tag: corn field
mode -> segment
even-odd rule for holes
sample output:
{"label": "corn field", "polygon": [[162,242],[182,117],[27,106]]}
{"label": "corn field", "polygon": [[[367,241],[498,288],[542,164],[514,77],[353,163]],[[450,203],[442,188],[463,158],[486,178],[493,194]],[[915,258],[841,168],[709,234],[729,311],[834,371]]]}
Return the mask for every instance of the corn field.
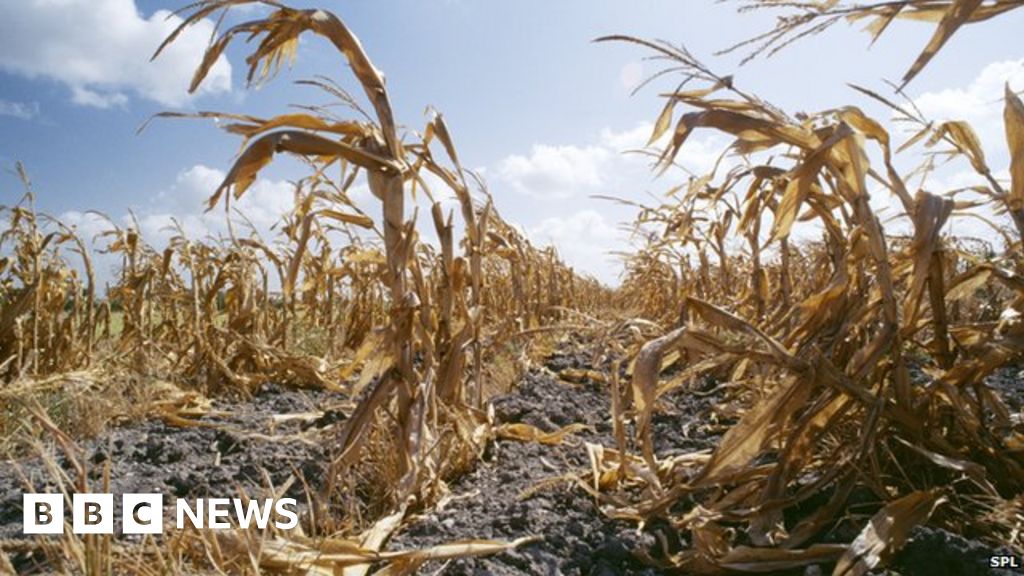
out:
{"label": "corn field", "polygon": [[[1024,423],[988,378],[1018,367],[1024,347],[1024,103],[1010,87],[1002,94],[1010,179],[988,163],[971,124],[925,118],[902,93],[956,32],[1024,6],[1024,2],[974,0],[875,2],[733,0],[740,11],[779,11],[776,28],[732,48],[758,59],[847,21],[862,22],[876,39],[898,18],[929,22],[934,34],[891,93],[853,86],[850,99],[882,107],[910,132],[897,136],[854,104],[793,116],[707,66],[682,46],[623,35],[602,37],[664,64],[648,149],[667,194],[651,205],[629,196],[607,199],[635,209],[620,287],[611,288],[581,274],[502,217],[484,179],[464,167],[446,118],[433,110],[419,129],[400,129],[383,76],[346,23],[332,12],[267,2],[269,14],[217,32],[196,70],[189,90],[197,91],[220,55],[237,39],[246,38],[249,83],[268,83],[308,36],[318,36],[338,51],[339,76],[352,75],[363,93],[351,94],[326,76],[306,83],[335,102],[265,118],[227,112],[162,113],[155,122],[213,119],[241,141],[241,151],[208,205],[226,213],[230,234],[221,239],[191,239],[180,227],[166,246],[147,245],[138,227],[114,221],[95,239],[37,209],[30,171],[19,164],[20,200],[1,209],[0,260],[0,447],[14,458],[43,457],[62,492],[100,491],[110,474],[97,474],[75,443],[133,419],[159,419],[175,427],[199,427],[214,398],[251,399],[266,382],[339,395],[344,416],[319,439],[325,454],[323,485],[309,491],[301,531],[183,532],[133,543],[106,536],[0,540],[0,574],[24,551],[61,573],[407,574],[467,558],[529,550],[542,535],[527,524],[516,539],[478,537],[413,549],[392,549],[392,535],[453,499],[453,485],[479,467],[495,441],[568,445],[584,426],[572,423],[556,430],[496,418],[492,399],[508,392],[551,351],[568,347],[581,351],[590,366],[560,371],[561,380],[592,383],[610,404],[611,443],[575,442],[586,463],[555,479],[604,519],[633,527],[665,526],[687,545],[660,544],[629,551],[648,569],[680,574],[793,573],[818,565],[838,575],[876,573],[890,564],[918,526],[932,526],[1024,554]],[[301,159],[309,174],[294,184],[294,204],[269,239],[231,215],[232,207],[279,154]],[[670,397],[702,395],[705,384],[716,388],[710,415],[723,429],[712,449],[660,451],[655,423],[665,421]],[[680,178],[676,163],[697,131],[717,133],[729,139],[713,171]],[[918,186],[940,161],[969,167],[986,185],[952,193]],[[188,27],[252,0],[204,0],[183,8],[184,22],[163,42],[154,59]],[[98,286],[93,241],[121,262],[112,285]],[[949,234],[952,218],[984,219],[993,234],[984,239]],[[843,542],[824,535],[853,517],[858,530]],[[375,201],[362,206],[351,191],[365,182]],[[880,216],[879,197],[892,198],[900,214]],[[904,171],[896,158],[919,158],[921,166]],[[446,194],[457,198],[457,214],[441,205]]]}

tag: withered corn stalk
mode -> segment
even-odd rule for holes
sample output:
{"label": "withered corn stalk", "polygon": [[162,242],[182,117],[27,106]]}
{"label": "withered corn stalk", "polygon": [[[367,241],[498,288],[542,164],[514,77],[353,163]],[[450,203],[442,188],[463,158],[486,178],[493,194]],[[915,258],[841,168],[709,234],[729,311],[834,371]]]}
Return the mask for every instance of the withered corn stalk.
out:
{"label": "withered corn stalk", "polygon": [[[984,204],[1015,219],[1021,203],[1024,120],[1020,98],[1008,90],[1004,96],[1007,139],[1013,163],[1009,189],[993,177],[972,128],[964,122],[931,123],[876,93],[859,89],[920,128],[901,149],[920,144],[965,161],[989,185],[975,188],[979,200],[961,201],[924,189],[912,191],[893,163],[894,139],[878,122],[851,105],[795,119],[710,70],[682,48],[623,36],[602,38],[642,45],[687,75],[682,87],[668,93],[650,142],[668,141],[659,149],[657,170],[669,168],[693,132],[709,128],[732,138],[728,160],[673,190],[661,206],[640,206],[635,228],[642,247],[627,262],[627,275],[618,296],[623,306],[666,327],[657,337],[633,348],[631,404],[617,408],[616,418],[634,417],[640,459],[594,464],[612,473],[601,478],[607,493],[598,495],[609,515],[645,521],[660,516],[690,534],[694,546],[668,559],[686,572],[770,571],[839,560],[838,573],[864,573],[890,554],[953,491],[990,503],[1012,501],[1024,487],[1024,463],[1017,448],[1019,434],[1000,395],[984,384],[985,377],[1024,354],[1019,318],[1024,292],[1020,268],[1020,231],[1010,235],[1002,258],[942,234],[952,216],[974,212]],[[741,391],[745,406],[708,459],[687,455],[661,459],[654,451],[649,424],[660,396],[693,378],[728,380]],[[849,548],[832,548],[815,543],[843,515],[853,492],[866,491],[889,507],[901,528],[890,534],[871,534]],[[909,237],[888,236],[870,200],[871,194],[892,194],[912,232]],[[982,527],[987,507],[943,511],[947,523],[993,535],[1003,528]],[[643,485],[642,497],[628,498],[614,486]],[[867,554],[862,546],[877,546],[883,554]],[[682,373],[662,377],[673,366]]]}
{"label": "withered corn stalk", "polygon": [[[225,29],[211,45],[191,84],[194,91],[233,38],[241,34],[260,40],[248,60],[250,81],[267,79],[284,60],[293,56],[300,35],[307,31],[326,39],[344,56],[372,109],[372,116],[335,84],[324,80],[311,82],[357,112],[354,119],[339,120],[322,108],[265,119],[214,113],[198,114],[232,120],[226,129],[245,137],[245,148],[210,200],[211,207],[222,199],[239,198],[276,153],[289,153],[306,159],[314,173],[304,183],[308,189],[287,230],[296,247],[284,257],[271,258],[283,271],[285,335],[290,322],[314,323],[335,314],[316,305],[318,299],[338,300],[347,295],[374,313],[360,324],[363,333],[345,339],[356,348],[354,358],[339,369],[344,377],[362,369],[351,391],[361,401],[338,431],[338,450],[332,466],[330,496],[342,495],[342,506],[350,505],[357,480],[370,474],[378,485],[388,486],[385,500],[402,512],[410,504],[425,505],[444,493],[444,479],[468,465],[489,435],[483,411],[485,355],[501,349],[509,337],[506,324],[512,317],[521,327],[559,307],[573,304],[574,291],[602,290],[596,283],[581,281],[550,252],[544,253],[513,234],[495,235],[489,230],[510,230],[488,203],[475,203],[470,184],[484,185],[462,167],[449,129],[441,115],[433,113],[422,133],[399,137],[384,80],[349,29],[336,15],[318,9],[300,10],[276,5],[269,16]],[[324,219],[378,233],[382,251],[360,247],[361,240],[339,251],[344,266],[375,265],[351,270],[349,288],[341,292],[331,278],[333,256],[328,236],[322,233]],[[409,209],[407,195],[420,188],[431,202],[431,218],[439,239],[439,249],[420,242],[415,212]],[[429,189],[424,173],[429,172],[457,197],[464,234],[460,253],[454,244],[454,221]],[[380,233],[374,219],[348,199],[348,190],[363,177],[380,204]],[[218,11],[246,2],[217,0],[196,4],[161,49],[184,28]],[[508,274],[507,263],[529,268],[523,276]],[[518,299],[485,298],[485,286],[491,295],[512,292]],[[517,251],[498,254],[494,239]],[[341,173],[337,180],[326,176],[331,169]],[[443,151],[444,162],[434,155],[435,147]],[[369,452],[392,460],[367,458]],[[300,270],[305,280],[299,295]],[[306,245],[315,239],[318,251]],[[531,287],[517,283],[536,280]]]}
{"label": "withered corn stalk", "polygon": [[[525,345],[522,335],[559,317],[562,310],[604,304],[608,290],[564,265],[553,250],[535,247],[493,208],[483,182],[461,165],[450,131],[441,114],[432,114],[421,133],[399,134],[383,78],[342,20],[330,13],[266,3],[270,13],[219,32],[198,67],[190,89],[197,89],[216,60],[238,34],[256,40],[249,60],[249,81],[265,81],[297,50],[299,35],[310,31],[336,47],[363,90],[363,99],[355,98],[326,77],[302,82],[347,106],[352,118],[338,119],[335,109],[311,107],[269,118],[214,112],[159,114],[221,119],[226,130],[243,138],[242,152],[209,200],[210,208],[223,203],[228,224],[227,237],[193,238],[178,223],[167,246],[148,245],[135,219],[117,220],[95,213],[107,226],[96,238],[79,238],[71,227],[33,210],[31,190],[20,204],[3,210],[8,223],[0,242],[0,316],[0,375],[5,379],[42,377],[98,364],[98,370],[166,379],[211,393],[251,393],[265,381],[346,391],[357,401],[354,411],[338,426],[331,475],[321,499],[332,506],[320,529],[358,534],[370,529],[379,549],[386,521],[414,506],[427,506],[446,492],[445,480],[470,467],[492,434],[482,401],[508,383],[495,382],[490,364],[503,355],[516,359]],[[295,183],[293,209],[277,224],[275,236],[265,237],[231,206],[253,183],[262,169],[280,152],[300,158],[310,166],[310,175]],[[246,1],[214,0],[188,5],[182,24],[162,44],[155,57],[188,26]],[[123,262],[106,292],[96,285],[89,247],[93,242]],[[427,183],[438,181],[455,193],[459,213],[450,213]],[[376,206],[360,206],[352,199],[351,188],[365,182],[376,199]],[[418,222],[413,193],[428,197],[430,222]],[[419,241],[422,225],[433,225],[439,240],[437,246]],[[78,266],[66,257],[69,250],[84,262]]]}

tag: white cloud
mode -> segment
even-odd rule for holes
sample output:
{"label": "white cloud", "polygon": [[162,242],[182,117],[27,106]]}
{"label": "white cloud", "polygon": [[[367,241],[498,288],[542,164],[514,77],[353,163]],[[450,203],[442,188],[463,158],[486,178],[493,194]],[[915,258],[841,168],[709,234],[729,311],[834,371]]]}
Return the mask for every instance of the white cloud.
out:
{"label": "white cloud", "polygon": [[[146,205],[137,207],[130,213],[113,213],[108,215],[119,227],[133,227],[133,215],[145,242],[161,251],[177,232],[175,221],[191,240],[206,240],[229,235],[222,204],[207,213],[206,201],[223,179],[224,171],[201,165],[196,165],[179,173],[174,183],[152,197]],[[271,241],[277,238],[271,229],[293,205],[293,185],[289,182],[259,178],[240,200],[232,202],[232,208],[237,207],[255,227],[265,240]],[[64,224],[75,229],[80,238],[93,248],[91,258],[98,285],[101,289],[107,283],[113,284],[122,265],[122,256],[102,252],[112,239],[99,236],[111,229],[111,223],[104,217],[94,213],[74,211],[65,211],[57,217]],[[247,236],[248,232],[236,214],[233,219],[235,232],[241,236]],[[76,268],[82,272],[80,264],[70,257]]]}
{"label": "white cloud", "polygon": [[59,215],[59,220],[64,224],[75,229],[78,234],[86,243],[90,243],[102,233],[109,229],[109,222],[99,214],[91,212],[67,211]]}
{"label": "white cloud", "polygon": [[23,120],[30,120],[39,115],[40,109],[38,102],[25,103],[21,102],[14,102],[0,99],[0,116],[8,116]]}
{"label": "white cloud", "polygon": [[[174,223],[178,223],[190,239],[198,240],[227,235],[228,230],[222,205],[207,213],[205,203],[226,175],[223,171],[202,165],[196,165],[180,173],[173,184],[153,197],[149,204],[138,208],[133,212],[144,241],[161,250],[177,232]],[[289,182],[259,178],[239,201],[232,201],[232,207],[241,211],[265,239],[271,239],[270,230],[293,205],[293,185]],[[98,214],[67,211],[59,215],[60,221],[76,229],[82,239],[96,248],[104,248],[108,242],[98,237],[100,233],[110,230],[110,223]],[[103,282],[110,279],[120,263],[120,257],[105,255],[97,252],[93,255],[98,276]],[[132,225],[132,214],[109,214],[117,225],[124,227]],[[248,234],[242,227],[237,215],[234,219],[236,232],[242,235]]]}
{"label": "white cloud", "polygon": [[964,120],[971,124],[979,138],[991,164],[995,168],[1007,160],[1005,134],[1003,121],[1004,91],[1007,82],[1014,91],[1024,90],[1024,58],[1016,60],[997,61],[986,66],[967,86],[950,88],[924,93],[913,100],[929,120],[943,121],[948,120]]}
{"label": "white cloud", "polygon": [[[523,225],[533,240],[555,245],[567,263],[608,283],[615,284],[622,266],[618,259],[607,252],[625,248],[626,236],[617,229],[618,224],[632,218],[633,211],[591,196],[607,196],[643,202],[650,202],[649,191],[657,195],[683,180],[686,176],[676,170],[656,180],[651,169],[653,160],[650,156],[627,152],[642,149],[650,137],[653,125],[643,121],[626,130],[602,129],[591,142],[576,144],[535,144],[528,155],[511,155],[500,161],[491,173],[490,184],[498,200],[498,206],[506,217]],[[704,174],[711,169],[729,140],[709,132],[690,137],[676,161],[692,172]],[[504,191],[512,191],[521,197],[505,195]],[[667,135],[654,148],[664,145]]]}
{"label": "white cloud", "polygon": [[[1015,91],[1024,90],[1024,58],[1013,60],[996,61],[985,66],[967,86],[953,87],[925,93],[913,100],[928,119],[940,121],[949,120],[965,120],[971,124],[978,136],[986,155],[986,162],[992,170],[996,179],[1008,186],[1009,176],[1007,166],[1010,161],[1006,143],[1003,117],[1004,89],[1007,84]],[[943,194],[973,186],[988,186],[987,180],[975,172],[964,157],[948,164],[940,163],[923,183],[919,177],[908,179],[908,184],[914,188],[921,187],[931,193]],[[948,234],[986,238],[999,245],[998,237],[987,224],[979,219],[954,215],[944,232]],[[1010,223],[1006,215],[997,215],[990,204],[970,211],[1003,226]],[[961,200],[979,200],[984,199],[971,191],[957,197]],[[904,221],[899,228],[892,226],[894,230],[907,230],[910,226]]]}
{"label": "white cloud", "polygon": [[102,93],[94,91],[78,86],[72,86],[72,95],[71,99],[73,103],[85,106],[91,106],[104,109],[114,107],[121,107],[126,105],[128,101],[128,97],[124,94],[120,92],[114,92]]}
{"label": "white cloud", "polygon": [[621,131],[615,131],[610,128],[606,127],[601,130],[599,139],[602,146],[619,152],[638,149],[643,147],[648,141],[653,129],[653,125],[647,122],[639,122],[634,128]]}
{"label": "white cloud", "polygon": [[512,155],[504,159],[498,167],[498,177],[510,185],[517,192],[535,197],[568,198],[579,193],[593,192],[603,184],[605,179],[604,165],[608,164],[611,154],[607,148],[599,146],[580,147],[571,145],[557,146],[539,144],[533,146],[529,156]]}
{"label": "white cloud", "polygon": [[1024,59],[994,62],[986,66],[968,86],[924,93],[914,100],[917,105],[928,118],[942,120],[956,120],[983,121],[1001,117],[1003,102],[1004,86],[1008,81],[1014,90],[1024,90]]}
{"label": "white cloud", "polygon": [[[509,156],[495,169],[477,171],[492,173],[492,188],[501,214],[522,228],[537,245],[554,245],[566,263],[611,285],[618,284],[621,262],[612,252],[628,247],[628,235],[617,227],[631,218],[633,210],[588,197],[592,194],[614,196],[649,203],[648,192],[661,193],[680,181],[680,173],[655,181],[650,170],[650,157],[620,154],[621,150],[640,148],[649,137],[651,126],[645,123],[624,131],[604,130],[590,143],[581,145],[537,145],[528,156]],[[178,222],[189,238],[198,239],[228,235],[223,205],[206,213],[206,201],[225,177],[225,171],[200,164],[181,171],[175,180],[134,212],[146,242],[160,248],[176,233],[173,223]],[[286,181],[259,178],[240,200],[232,202],[268,241],[275,237],[269,230],[293,206],[294,186]],[[716,140],[693,139],[684,150],[681,161],[697,170],[709,169],[720,147]],[[102,219],[77,212],[65,212],[59,218],[77,228],[88,239],[109,227]],[[417,202],[408,204],[408,211],[419,208],[419,227],[424,242],[436,241],[426,196],[418,193]],[[425,173],[426,181],[446,212],[453,210],[458,221],[460,212],[453,194],[435,177]],[[348,194],[370,216],[379,220],[379,203],[361,181]],[[107,279],[120,260],[114,258],[100,258],[96,269],[105,271]],[[119,225],[128,225],[131,221],[129,214],[113,214]],[[246,233],[236,216],[236,233]],[[519,196],[505,194],[510,186]]]}
{"label": "white cloud", "polygon": [[[583,145],[564,145],[534,144],[529,155],[511,155],[500,161],[495,171],[495,184],[505,186],[518,193],[535,198],[556,201],[574,199],[578,200],[593,194],[629,195],[652,182],[651,157],[631,153],[644,147],[652,131],[651,123],[643,122],[630,129],[618,132],[608,128],[601,130],[595,142]],[[727,141],[710,133],[705,139],[693,137],[687,142],[676,161],[685,167],[700,174],[710,170]],[[664,139],[655,144],[655,149],[664,143]]]}
{"label": "white cloud", "polygon": [[[190,100],[187,90],[194,68],[200,62],[214,24],[207,19],[188,29],[153,63],[148,60],[161,41],[181,22],[180,18],[162,9],[145,18],[141,15],[133,0],[26,0],[19,2],[0,2],[0,21],[4,21],[4,33],[0,35],[0,70],[30,78],[43,78],[56,81],[70,88],[72,101],[78,104],[103,108],[124,105],[131,94],[168,106],[179,106]],[[231,65],[222,57],[214,64],[199,93],[228,92],[231,88]]]}
{"label": "white cloud", "polygon": [[[188,237],[194,239],[227,235],[228,229],[222,204],[212,210],[206,211],[207,201],[226,176],[223,171],[199,164],[181,172],[172,186],[158,194],[149,207],[143,208],[139,216],[139,225],[145,239],[154,246],[161,246],[174,235],[173,224],[175,220],[181,225]],[[239,200],[232,200],[232,213],[237,209],[251,222],[258,232],[266,237],[271,229],[294,205],[294,187],[290,182],[258,178]],[[236,232],[240,221],[235,216]]]}
{"label": "white cloud", "polygon": [[604,215],[592,209],[586,209],[564,216],[553,216],[545,218],[538,224],[527,229],[527,236],[538,245],[552,245],[556,247],[562,259],[578,271],[592,275],[607,284],[617,284],[620,265],[617,258],[609,252],[623,249],[627,240],[626,234],[607,221]]}

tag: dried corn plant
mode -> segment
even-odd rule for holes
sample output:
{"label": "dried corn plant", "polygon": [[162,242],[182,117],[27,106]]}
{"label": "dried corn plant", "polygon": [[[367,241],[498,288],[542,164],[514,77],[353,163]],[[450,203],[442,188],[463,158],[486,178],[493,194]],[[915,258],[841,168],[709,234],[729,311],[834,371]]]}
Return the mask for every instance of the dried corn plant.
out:
{"label": "dried corn plant", "polygon": [[[34,194],[28,175],[19,163],[16,169],[25,187],[25,193],[20,202],[12,207],[0,207],[0,213],[6,217],[8,225],[0,236],[0,321],[0,378],[9,379],[26,374],[50,373],[88,366],[95,343],[95,288],[90,253],[82,239],[72,230],[52,217],[36,211]],[[84,279],[67,264],[64,254],[69,252],[81,259]]]}
{"label": "dried corn plant", "polygon": [[[964,162],[986,181],[970,201],[911,187],[893,164],[895,141],[879,122],[852,105],[795,118],[713,72],[684,49],[619,35],[602,39],[640,44],[686,76],[681,87],[664,95],[666,103],[655,124],[652,143],[668,135],[655,169],[666,171],[697,129],[711,129],[730,137],[729,161],[673,190],[661,206],[641,206],[635,226],[642,245],[629,262],[620,295],[633,311],[666,327],[633,350],[630,363],[631,393],[615,414],[635,420],[635,458],[624,438],[617,450],[594,461],[596,496],[608,515],[644,522],[663,517],[690,536],[693,547],[660,561],[691,573],[782,570],[829,561],[838,563],[835,574],[865,573],[890,556],[907,538],[910,529],[935,513],[962,532],[1004,539],[1012,530],[991,524],[992,510],[1009,504],[1024,486],[1014,418],[984,377],[1024,354],[1019,342],[1020,232],[1010,234],[1002,256],[942,234],[952,215],[977,214],[982,204],[1009,215],[1016,225],[1024,121],[1018,96],[1005,93],[1006,131],[1013,164],[1009,189],[992,176],[972,128],[964,122],[931,123],[872,91],[858,89],[920,127],[900,150],[917,145]],[[724,419],[736,419],[712,454],[658,457],[651,438],[651,419],[661,395],[699,375],[727,380],[742,390],[718,409]],[[826,543],[821,537],[844,518],[852,493],[880,501],[881,510],[850,545]],[[905,237],[887,235],[870,194],[890,194],[911,234]],[[928,159],[918,173],[932,169]],[[682,374],[661,378],[670,369]]]}
{"label": "dried corn plant", "polygon": [[[380,547],[408,509],[429,505],[446,492],[444,480],[469,467],[491,434],[483,409],[486,357],[504,348],[509,317],[525,328],[573,301],[577,288],[574,274],[550,252],[538,251],[509,230],[490,204],[474,202],[472,185],[483,186],[461,164],[449,130],[441,114],[432,114],[422,133],[399,134],[382,77],[344,22],[324,10],[297,10],[274,4],[270,16],[225,29],[209,48],[190,88],[199,87],[209,67],[240,33],[259,40],[249,59],[249,81],[264,81],[295,51],[299,36],[306,31],[324,37],[344,56],[369,103],[370,114],[335,83],[319,80],[312,83],[354,110],[354,119],[337,119],[321,107],[265,119],[213,113],[199,114],[231,120],[226,129],[244,137],[244,149],[209,204],[239,198],[276,153],[300,155],[312,168],[303,197],[284,230],[294,245],[274,259],[283,289],[281,338],[286,345],[290,322],[317,327],[340,313],[332,311],[331,300],[348,298],[350,306],[360,306],[355,330],[346,330],[344,344],[355,347],[354,357],[340,369],[342,377],[361,370],[350,392],[360,403],[337,431],[337,448],[323,501],[344,514],[345,525],[375,529],[372,548]],[[212,260],[222,264],[207,271],[192,267],[193,282],[205,275],[211,285],[194,298],[194,306],[209,306],[209,297],[234,283],[228,262],[237,262],[239,275],[257,262],[229,254]],[[223,329],[213,324],[196,331],[195,348],[210,351],[196,365],[234,375],[237,359],[225,358],[216,335]],[[377,232],[371,212],[378,212],[382,230],[370,248],[350,234],[348,247],[333,250],[324,231],[324,220]],[[439,246],[423,244],[411,200],[418,190],[427,197]],[[181,30],[218,11],[246,2],[218,0],[193,4],[180,28],[163,44],[171,43]],[[353,183],[364,180],[379,203],[375,209],[361,210],[347,196]],[[459,204],[461,221],[445,213],[430,180],[448,188]],[[244,302],[248,296],[227,291],[224,302]],[[455,222],[461,223],[461,246],[455,246]],[[369,489],[378,493],[370,502],[358,497]],[[523,275],[510,274],[509,266],[526,267]],[[211,317],[208,307],[195,317]],[[591,291],[600,286],[580,281]],[[338,252],[342,266],[333,264]]]}
{"label": "dried corn plant", "polygon": [[908,84],[923,70],[961,27],[986,21],[1024,6],[1020,0],[908,0],[865,2],[850,2],[842,0],[732,0],[741,12],[768,11],[781,12],[773,29],[733,46],[723,52],[747,50],[744,62],[763,55],[770,56],[801,39],[818,34],[841,22],[856,23],[867,21],[866,31],[870,34],[873,43],[897,20],[910,20],[935,24],[935,29],[928,42],[903,76],[902,85]]}
{"label": "dried corn plant", "polygon": [[[492,394],[505,391],[527,363],[530,335],[548,330],[577,308],[604,305],[610,291],[566,266],[552,248],[537,248],[496,212],[483,181],[462,166],[448,126],[440,114],[432,113],[421,132],[400,133],[382,77],[344,22],[327,11],[293,9],[275,2],[262,2],[270,13],[217,32],[196,72],[190,89],[199,88],[212,64],[239,34],[256,42],[248,61],[250,82],[266,82],[296,51],[300,36],[307,31],[333,44],[364,93],[357,98],[326,77],[300,82],[336,100],[351,117],[338,118],[336,106],[308,106],[270,118],[220,112],[164,113],[157,116],[214,118],[243,141],[241,153],[208,204],[225,208],[227,236],[191,238],[177,222],[167,246],[149,246],[134,218],[118,220],[96,213],[107,225],[96,238],[80,238],[64,223],[35,212],[27,175],[25,200],[3,211],[9,225],[0,238],[0,370],[12,393],[0,396],[3,402],[50,382],[64,383],[67,372],[92,367],[114,378],[166,380],[210,394],[248,394],[267,381],[347,392],[356,403],[335,431],[331,475],[314,503],[319,523],[311,537],[330,533],[330,543],[262,534],[258,543],[234,536],[211,539],[185,534],[172,542],[172,556],[227,570],[283,569],[302,565],[316,573],[344,567],[346,573],[365,573],[371,562],[387,562],[386,573],[410,573],[428,559],[498,552],[521,543],[474,542],[419,552],[380,552],[408,512],[428,506],[447,493],[445,481],[471,468],[494,434],[483,403]],[[232,206],[276,155],[284,153],[306,163],[310,174],[294,183],[294,206],[266,237]],[[181,24],[156,51],[158,56],[187,27],[250,1],[208,0],[185,7]],[[121,261],[112,285],[104,290],[94,284],[90,245]],[[365,207],[352,200],[352,188],[366,183],[377,202]],[[142,556],[165,555],[168,551],[144,546]],[[165,557],[160,564],[173,573],[183,568]],[[429,225],[438,241],[420,240]],[[448,196],[458,204],[457,215],[445,207]],[[417,208],[425,202],[430,216],[422,219]],[[348,552],[324,555],[325,547]]]}
{"label": "dried corn plant", "polygon": [[[334,444],[327,486],[310,501],[316,520],[307,534],[179,534],[169,543],[130,549],[105,542],[69,542],[51,552],[84,571],[159,565],[153,572],[178,573],[194,569],[363,574],[375,563],[386,573],[413,573],[430,559],[500,552],[524,542],[469,542],[421,551],[387,552],[386,541],[411,511],[425,509],[447,494],[447,482],[470,469],[495,436],[555,443],[573,427],[549,435],[523,425],[491,426],[485,399],[504,390],[529,361],[530,337],[572,329],[592,332],[595,364],[610,360],[609,384],[616,447],[589,446],[593,477],[582,483],[609,516],[647,522],[660,518],[691,535],[692,548],[650,561],[690,573],[781,570],[835,561],[837,574],[866,573],[890,556],[916,525],[931,520],[1024,549],[1004,510],[1020,508],[1023,428],[985,378],[1024,354],[1024,259],[1024,104],[1008,89],[1004,97],[1011,182],[996,178],[971,127],[963,122],[932,123],[912,106],[859,87],[860,96],[882,105],[913,131],[903,144],[856,106],[793,117],[710,69],[682,48],[621,36],[605,38],[641,45],[686,77],[666,98],[649,143],[659,172],[669,173],[695,129],[712,129],[733,139],[710,173],[691,176],[652,206],[624,200],[638,210],[622,286],[613,291],[577,273],[501,217],[483,181],[464,167],[444,117],[432,111],[420,131],[399,129],[383,78],[344,21],[326,11],[265,2],[266,13],[215,33],[190,87],[196,91],[217,59],[238,36],[250,40],[249,82],[266,82],[294,55],[304,32],[319,36],[337,49],[363,93],[359,98],[324,76],[301,82],[341,105],[303,107],[268,119],[220,111],[159,116],[213,118],[242,141],[242,151],[208,204],[225,208],[226,236],[193,239],[178,225],[166,247],[148,245],[136,221],[106,218],[106,230],[93,239],[36,210],[29,177],[18,167],[27,192],[18,204],[1,209],[8,225],[0,237],[0,410],[57,439],[69,463],[82,460],[52,416],[26,399],[93,374],[167,380],[211,394],[249,394],[266,381],[347,392],[353,408],[331,432]],[[739,47],[766,54],[841,21],[867,19],[876,38],[896,17],[936,22],[936,33],[903,79],[909,82],[960,27],[1013,10],[1022,2],[914,1],[861,4],[761,0],[740,8],[789,10],[773,31]],[[728,426],[716,451],[667,456],[656,452],[650,427],[661,396],[698,378],[728,382],[728,394],[713,415]],[[266,237],[232,206],[279,153],[304,161],[309,174],[293,184],[294,207]],[[938,160],[964,163],[985,183],[967,190],[912,189],[910,179],[927,181]],[[158,54],[192,24],[256,0],[206,0],[190,5]],[[852,499],[877,502],[852,543],[825,541],[829,529],[846,521]],[[1004,237],[1001,243],[947,235],[949,221],[958,217],[981,218]],[[121,260],[112,287],[96,287],[91,243]],[[924,150],[922,166],[908,173],[896,169],[895,154]],[[375,199],[369,207],[354,201],[353,188],[365,183]],[[898,213],[883,220],[878,198],[891,197]],[[986,214],[1006,214],[1009,228]]]}

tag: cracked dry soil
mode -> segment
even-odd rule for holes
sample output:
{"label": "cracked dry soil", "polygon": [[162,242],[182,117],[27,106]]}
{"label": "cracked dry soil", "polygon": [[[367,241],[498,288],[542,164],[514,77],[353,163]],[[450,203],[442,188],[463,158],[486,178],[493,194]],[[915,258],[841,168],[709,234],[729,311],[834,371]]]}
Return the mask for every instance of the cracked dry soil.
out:
{"label": "cracked dry soil", "polygon": [[[492,399],[497,423],[527,423],[549,432],[578,422],[590,428],[569,437],[560,446],[500,439],[491,444],[475,470],[451,484],[451,496],[437,508],[410,519],[391,540],[390,549],[420,548],[465,539],[513,539],[535,534],[537,541],[501,555],[427,564],[422,572],[455,575],[650,575],[662,573],[640,561],[633,552],[643,546],[655,556],[687,547],[686,538],[666,523],[651,522],[639,532],[634,524],[607,518],[598,509],[591,496],[563,476],[590,468],[583,442],[614,446],[607,386],[587,379],[575,384],[558,378],[557,373],[568,368],[590,369],[586,357],[578,353],[554,353],[543,368],[531,370],[512,392]],[[95,439],[79,443],[83,457],[88,459],[92,483],[99,482],[105,463],[110,466],[110,492],[163,492],[169,497],[189,498],[260,491],[269,482],[278,488],[294,475],[305,480],[292,483],[286,494],[303,503],[305,487],[319,488],[328,458],[326,436],[316,441],[318,431],[343,418],[342,397],[328,392],[290,390],[269,383],[247,402],[214,401],[215,412],[197,419],[212,426],[174,427],[158,419],[112,429]],[[714,448],[728,421],[705,425],[722,394],[709,383],[699,395],[683,388],[664,396],[653,421],[653,435],[660,456]],[[991,548],[939,529],[918,527],[889,570],[877,574],[930,575],[1000,574],[986,567]],[[49,472],[39,458],[26,458],[0,462],[0,539],[21,537],[21,497],[27,480],[38,491],[53,490]],[[17,569],[27,574],[45,570],[34,557],[14,555]],[[831,566],[814,566],[794,574],[829,573]],[[305,417],[278,421],[274,415],[307,413]]]}

